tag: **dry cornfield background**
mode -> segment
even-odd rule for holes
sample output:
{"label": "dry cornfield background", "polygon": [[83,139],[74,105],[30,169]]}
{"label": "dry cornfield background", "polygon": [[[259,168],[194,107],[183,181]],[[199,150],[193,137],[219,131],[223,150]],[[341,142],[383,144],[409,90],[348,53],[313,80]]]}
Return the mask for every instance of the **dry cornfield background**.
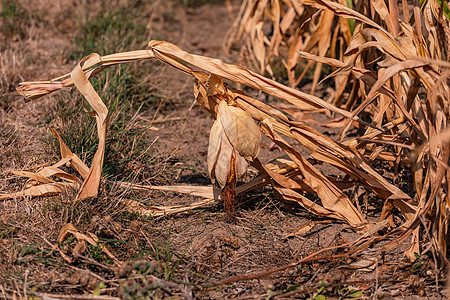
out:
{"label": "dry cornfield background", "polygon": [[449,115],[450,36],[448,3],[444,0],[406,1],[267,1],[153,1],[146,3],[130,0],[79,2],[7,1],[2,1],[0,38],[1,138],[1,244],[0,289],[3,298],[49,297],[90,299],[211,298],[297,298],[320,299],[424,297],[443,298],[450,296],[446,287],[448,259],[450,129],[446,128]]}

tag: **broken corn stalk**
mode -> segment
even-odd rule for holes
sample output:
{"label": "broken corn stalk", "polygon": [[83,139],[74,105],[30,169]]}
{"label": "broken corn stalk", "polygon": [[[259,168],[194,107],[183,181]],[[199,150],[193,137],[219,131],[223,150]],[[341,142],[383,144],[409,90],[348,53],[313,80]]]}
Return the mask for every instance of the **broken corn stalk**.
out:
{"label": "broken corn stalk", "polygon": [[[233,158],[233,148],[229,160],[229,170],[225,164],[225,171],[221,171],[220,180],[224,186],[220,197],[226,197],[225,204],[232,214],[234,199],[234,184],[242,176],[243,160],[237,157],[241,156],[250,162],[258,153],[258,142],[246,143],[250,140],[258,141],[257,127],[252,118],[258,121],[264,121],[276,131],[293,138],[291,131],[299,125],[292,122],[279,111],[250,97],[239,91],[231,91],[224,85],[222,78],[255,88],[291,103],[300,108],[304,107],[321,109],[325,108],[347,117],[351,117],[350,113],[328,103],[320,98],[303,93],[296,89],[288,87],[248,70],[234,65],[226,64],[219,60],[188,53],[174,45],[163,41],[149,41],[150,50],[135,51],[104,56],[90,55],[71,73],[82,69],[85,76],[73,76],[69,74],[44,82],[23,82],[18,89],[19,93],[33,100],[67,86],[82,86],[76,82],[81,78],[86,89],[81,91],[91,102],[102,101],[92,90],[88,79],[94,76],[108,66],[143,59],[155,58],[180,70],[196,79],[194,86],[195,96],[198,103],[220,120],[223,130],[221,142],[227,140],[235,150]],[[287,143],[280,140],[285,151],[292,157],[295,170],[287,173],[281,169],[273,171],[267,166],[263,166],[255,158],[254,165],[265,179],[261,181],[255,179],[247,190],[273,183],[277,191],[303,188],[317,194],[322,204],[312,202],[299,193],[282,195],[287,201],[295,201],[314,213],[342,220],[358,230],[367,230],[368,223],[346,195],[336,186],[305,160],[300,153]],[[100,176],[86,176],[82,188],[88,190],[89,194],[82,198],[82,191],[78,193],[77,201],[97,195]],[[88,174],[101,174],[103,160],[94,160]],[[241,116],[246,130],[238,130],[241,128],[231,121],[235,116]],[[264,131],[265,135],[277,143],[277,135],[269,131]],[[99,136],[104,133],[102,120],[97,119]],[[241,136],[250,127],[253,137]],[[190,65],[204,70],[210,73],[193,70]],[[353,117],[355,121],[362,122],[359,118]],[[219,170],[216,163],[214,174]],[[104,147],[104,137],[100,142]],[[217,161],[211,158],[213,164]]]}

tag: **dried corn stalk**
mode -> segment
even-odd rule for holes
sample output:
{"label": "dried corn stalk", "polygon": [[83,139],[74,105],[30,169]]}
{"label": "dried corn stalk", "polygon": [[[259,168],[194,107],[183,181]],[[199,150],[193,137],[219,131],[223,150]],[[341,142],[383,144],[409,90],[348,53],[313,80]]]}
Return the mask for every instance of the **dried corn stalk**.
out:
{"label": "dried corn stalk", "polygon": [[[342,59],[343,51],[350,41],[353,24],[344,19],[337,18],[334,12],[330,10],[315,12],[309,7],[305,5],[306,1],[286,0],[281,1],[275,0],[247,0],[242,3],[240,11],[233,25],[228,32],[224,47],[228,51],[234,48],[239,47],[242,61],[248,64],[252,69],[257,70],[262,74],[266,72],[271,76],[280,71],[272,69],[272,65],[275,59],[282,58],[282,65],[286,70],[290,86],[295,87],[302,81],[310,68],[314,66],[315,62],[311,60],[307,61],[304,69],[297,75],[296,66],[301,63],[302,57],[301,53],[307,53],[324,57],[328,52],[335,58]],[[317,86],[322,70],[323,62],[318,62],[315,67],[311,91],[313,95]],[[345,87],[347,80],[345,76],[335,76],[335,86]],[[336,101],[342,95],[336,95]],[[346,1],[338,1],[342,4]]]}
{"label": "dried corn stalk", "polygon": [[[269,79],[257,73],[214,59],[188,53],[168,42],[150,41],[148,50],[120,53],[102,57],[96,54],[88,56],[69,74],[47,82],[23,82],[18,90],[27,98],[34,99],[61,88],[75,84],[91,104],[98,124],[99,149],[89,169],[60,142],[63,159],[59,164],[70,162],[84,179],[76,200],[97,195],[100,182],[107,115],[102,102],[87,80],[110,65],[142,59],[156,58],[196,78],[194,87],[196,100],[217,119],[213,127],[208,160],[210,174],[225,188],[243,173],[248,160],[261,174],[250,182],[236,188],[236,194],[270,184],[287,200],[297,202],[314,213],[344,221],[357,230],[367,232],[362,238],[372,237],[362,245],[369,245],[384,238],[376,235],[376,229],[388,220],[394,228],[386,237],[395,238],[382,249],[387,251],[409,236],[413,236],[411,247],[406,253],[412,260],[420,242],[419,229],[424,219],[431,232],[431,241],[442,262],[446,260],[446,237],[448,230],[448,170],[450,131],[446,127],[449,111],[448,64],[435,59],[447,57],[447,52],[439,50],[439,42],[431,30],[427,31],[418,11],[415,15],[416,25],[400,22],[394,8],[386,8],[383,2],[374,2],[372,14],[381,20],[380,25],[364,15],[368,8],[355,4],[357,11],[333,1],[304,1],[302,5],[287,1],[270,1],[272,11],[269,15],[276,22],[274,35],[268,43],[261,35],[261,21],[247,27],[252,30],[255,43],[261,43],[261,38],[269,47],[269,56],[277,54],[282,41],[294,41],[296,36],[303,39],[297,45],[309,44],[310,48],[292,48],[289,53],[306,57],[309,61],[328,64],[337,69],[332,75],[338,78],[349,78],[351,92],[343,102],[344,90],[338,91],[332,103]],[[386,201],[377,226],[370,224],[343,189],[362,186]],[[241,131],[235,116],[244,116],[244,124],[254,124],[251,118],[258,122],[260,130],[283,150],[289,158],[264,164],[256,158],[258,139],[255,128],[248,133]],[[386,161],[396,168],[400,164],[412,169],[416,194],[412,198],[378,173],[372,163],[377,160]],[[296,112],[326,111],[338,117],[326,126],[343,126],[342,141],[335,141],[294,118]],[[298,28],[301,32],[287,36],[294,13],[302,16],[308,10],[316,9],[312,19],[304,21],[325,26],[332,20],[342,29],[328,41],[319,33],[309,32],[303,27]],[[231,91],[221,82],[223,78],[251,87],[286,101],[289,105],[288,115],[239,91]],[[317,162],[333,165],[348,175],[345,181],[329,177],[320,171],[284,138],[293,138],[312,151],[311,157]],[[165,187],[165,189],[193,194],[212,200],[200,201],[199,206],[224,197],[223,191],[208,187]],[[343,33],[347,47],[339,57],[325,57],[326,51],[311,51],[316,46],[332,44]],[[448,29],[448,21],[429,0],[425,6],[430,13],[429,17]],[[346,129],[356,125],[366,130],[363,135],[344,141]],[[268,1],[248,1],[259,21]],[[404,222],[396,227],[392,220],[392,210],[395,206],[399,209]],[[129,208],[149,214],[149,209],[138,203],[128,200]],[[268,63],[261,47],[256,55],[266,71]],[[368,68],[367,62],[375,57],[379,57],[377,72]],[[355,20],[353,35],[346,29],[348,17]],[[189,206],[159,210],[171,213],[188,210]],[[241,135],[255,141],[246,146],[238,141]],[[52,183],[41,179],[42,184],[34,185],[35,189]],[[282,4],[290,8],[284,13],[280,13]],[[158,188],[127,185],[131,188]],[[55,193],[62,186],[53,185]],[[365,113],[365,122],[360,117],[360,113]],[[11,194],[0,196],[4,198],[16,196]],[[316,195],[317,199],[309,198],[310,193]],[[196,67],[204,71],[195,71],[190,66]],[[426,38],[417,32],[427,32]],[[422,88],[427,94],[418,93]],[[308,34],[308,42],[302,37]]]}
{"label": "dried corn stalk", "polygon": [[[440,263],[446,263],[449,211],[448,191],[449,183],[449,143],[447,123],[449,119],[449,84],[450,16],[445,1],[424,1],[420,6],[419,1],[347,1],[339,0],[267,1],[249,0],[243,2],[240,13],[229,33],[226,48],[231,49],[241,40],[240,50],[250,62],[257,62],[260,72],[271,72],[271,64],[275,58],[281,59],[286,67],[290,86],[297,86],[308,68],[317,63],[313,77],[312,92],[320,78],[321,64],[329,64],[334,72],[326,78],[334,77],[336,88],[330,102],[353,113],[351,118],[337,118],[324,126],[342,127],[341,142],[345,139],[346,132],[354,125],[354,117],[364,115],[371,125],[364,127],[366,133],[338,144],[309,130],[289,130],[301,142],[313,151],[312,158],[337,166],[352,178],[362,181],[381,197],[386,199],[381,217],[392,221],[392,208],[400,208],[404,218],[401,236],[382,248],[386,251],[412,235],[412,245],[406,253],[410,259],[415,259],[414,252],[419,253],[419,242],[432,243]],[[384,161],[390,164],[396,178],[400,164],[411,171],[415,195],[412,199],[380,177],[370,166],[373,161]],[[307,65],[300,76],[296,78],[295,68],[302,59],[308,59]],[[293,117],[299,114],[299,108],[291,107],[284,110]],[[430,234],[430,238],[419,236],[419,229],[422,225]]]}

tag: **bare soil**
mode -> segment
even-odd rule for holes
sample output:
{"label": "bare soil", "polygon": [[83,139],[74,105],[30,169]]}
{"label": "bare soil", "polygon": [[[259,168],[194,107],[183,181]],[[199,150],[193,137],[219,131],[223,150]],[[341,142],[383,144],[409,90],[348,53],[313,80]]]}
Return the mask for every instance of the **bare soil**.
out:
{"label": "bare soil", "polygon": [[[80,203],[71,203],[76,191],[53,197],[21,198],[0,202],[0,294],[4,299],[65,295],[106,299],[97,295],[135,299],[126,290],[143,291],[147,286],[136,273],[119,278],[119,273],[131,265],[116,266],[98,247],[89,246],[70,263],[53,247],[64,224],[71,223],[81,232],[92,232],[120,261],[154,263],[156,267],[151,274],[167,283],[160,288],[154,288],[152,295],[157,298],[185,298],[214,299],[225,298],[258,299],[262,298],[343,299],[351,297],[389,299],[442,299],[446,297],[442,272],[436,269],[432,257],[426,255],[414,264],[408,262],[402,252],[406,249],[402,245],[385,257],[377,257],[375,249],[366,253],[367,266],[355,265],[353,257],[329,258],[340,251],[337,247],[360,237],[345,224],[315,216],[298,206],[281,201],[270,187],[240,197],[236,222],[227,222],[221,203],[174,216],[151,218],[129,213],[117,199],[130,198],[154,205],[187,204],[196,201],[196,197],[160,192],[125,191],[105,182],[99,197]],[[77,62],[70,54],[79,50],[74,40],[79,32],[79,20],[88,15],[100,14],[105,1],[33,1],[3,2],[0,32],[0,171],[0,193],[21,191],[26,181],[8,172],[12,170],[35,170],[59,160],[57,148],[46,125],[63,131],[66,124],[59,111],[65,107],[79,110],[74,119],[83,113],[80,98],[74,88],[26,103],[14,90],[20,81],[46,80],[69,72]],[[120,149],[122,155],[135,155],[121,172],[113,174],[112,180],[133,180],[138,183],[160,185],[188,184],[193,185],[210,185],[206,164],[209,133],[213,120],[201,107],[193,104],[193,79],[172,68],[156,62],[137,63],[142,72],[139,78],[145,89],[158,100],[146,104],[134,115],[128,111],[127,119],[135,116],[130,132],[138,131],[150,124],[154,128],[143,132],[143,139],[150,148],[150,158],[144,162],[133,150]],[[219,58],[229,63],[237,63],[236,53],[226,54],[222,48],[223,39],[232,22],[232,16],[222,1],[195,5],[196,1],[158,1],[148,4],[126,0],[113,2],[116,7],[134,5],[148,21],[144,39],[160,38],[173,42],[189,52]],[[238,278],[227,284],[216,283],[234,276],[254,275],[293,263],[321,249],[334,248],[323,253],[323,259],[299,264],[255,279]],[[263,140],[260,158],[264,163],[282,154],[267,140]],[[60,247],[68,256],[73,256],[74,238],[66,238]],[[372,204],[365,212],[375,221],[381,210],[381,205]],[[17,5],[11,20],[4,16],[12,4]],[[232,1],[232,14],[238,13],[239,1]],[[117,156],[107,156],[104,164],[110,164]],[[311,230],[297,232],[309,224],[314,225]],[[255,171],[249,170],[248,180],[255,176]],[[169,284],[181,284],[181,290]],[[137,43],[134,49],[144,45]],[[326,97],[325,88],[321,96]]]}

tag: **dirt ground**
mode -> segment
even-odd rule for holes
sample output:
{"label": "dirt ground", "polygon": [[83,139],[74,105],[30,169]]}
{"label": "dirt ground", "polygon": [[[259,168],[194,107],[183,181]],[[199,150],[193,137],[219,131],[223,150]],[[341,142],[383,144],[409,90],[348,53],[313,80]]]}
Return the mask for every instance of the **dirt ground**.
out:
{"label": "dirt ground", "polygon": [[[252,299],[335,299],[358,298],[391,299],[446,299],[445,276],[435,266],[431,255],[425,255],[413,264],[407,262],[402,245],[381,259],[371,247],[365,254],[367,261],[346,257],[329,259],[331,255],[340,254],[338,246],[354,240],[360,236],[345,224],[315,216],[300,207],[281,201],[269,187],[240,196],[236,222],[228,222],[220,202],[182,214],[154,218],[128,212],[117,199],[134,199],[148,204],[165,206],[195,202],[198,198],[169,192],[122,190],[113,182],[124,181],[156,185],[210,185],[206,163],[209,132],[214,119],[198,105],[193,105],[193,79],[170,67],[153,61],[134,63],[122,68],[117,67],[96,81],[95,87],[107,97],[119,99],[118,109],[113,114],[105,163],[106,178],[99,196],[81,203],[72,203],[76,192],[70,190],[62,195],[34,198],[20,197],[0,202],[0,295],[5,299],[34,298],[59,299],[68,294],[79,299],[113,299],[184,298],[212,299],[227,298]],[[20,1],[2,1],[0,44],[0,194],[24,189],[25,180],[9,171],[14,170],[33,171],[59,160],[59,150],[47,127],[58,130],[69,146],[89,165],[93,154],[90,150],[97,138],[89,130],[93,123],[84,113],[80,95],[73,87],[30,102],[16,94],[15,87],[22,81],[46,80],[70,72],[82,55],[95,51],[102,55],[110,52],[143,49],[150,39],[169,40],[188,52],[219,58],[229,63],[238,63],[237,53],[225,54],[222,48],[224,38],[239,8],[239,1],[232,1],[232,11],[221,1],[153,1],[149,4],[131,0],[103,1]],[[118,267],[98,246],[88,245],[75,249],[76,239],[69,235],[60,242],[59,251],[55,249],[61,229],[69,222],[81,232],[95,234],[102,245],[123,263]],[[267,140],[263,140],[260,158],[264,163],[282,154]],[[323,248],[331,248],[321,260],[295,264],[299,260]],[[381,208],[375,203],[365,211],[368,218],[377,219]],[[257,275],[254,279],[240,277],[225,284],[217,284],[232,276]],[[260,273],[290,264],[288,268],[264,276]],[[252,179],[257,171],[250,170],[246,180]],[[142,273],[155,276],[144,280]]]}

